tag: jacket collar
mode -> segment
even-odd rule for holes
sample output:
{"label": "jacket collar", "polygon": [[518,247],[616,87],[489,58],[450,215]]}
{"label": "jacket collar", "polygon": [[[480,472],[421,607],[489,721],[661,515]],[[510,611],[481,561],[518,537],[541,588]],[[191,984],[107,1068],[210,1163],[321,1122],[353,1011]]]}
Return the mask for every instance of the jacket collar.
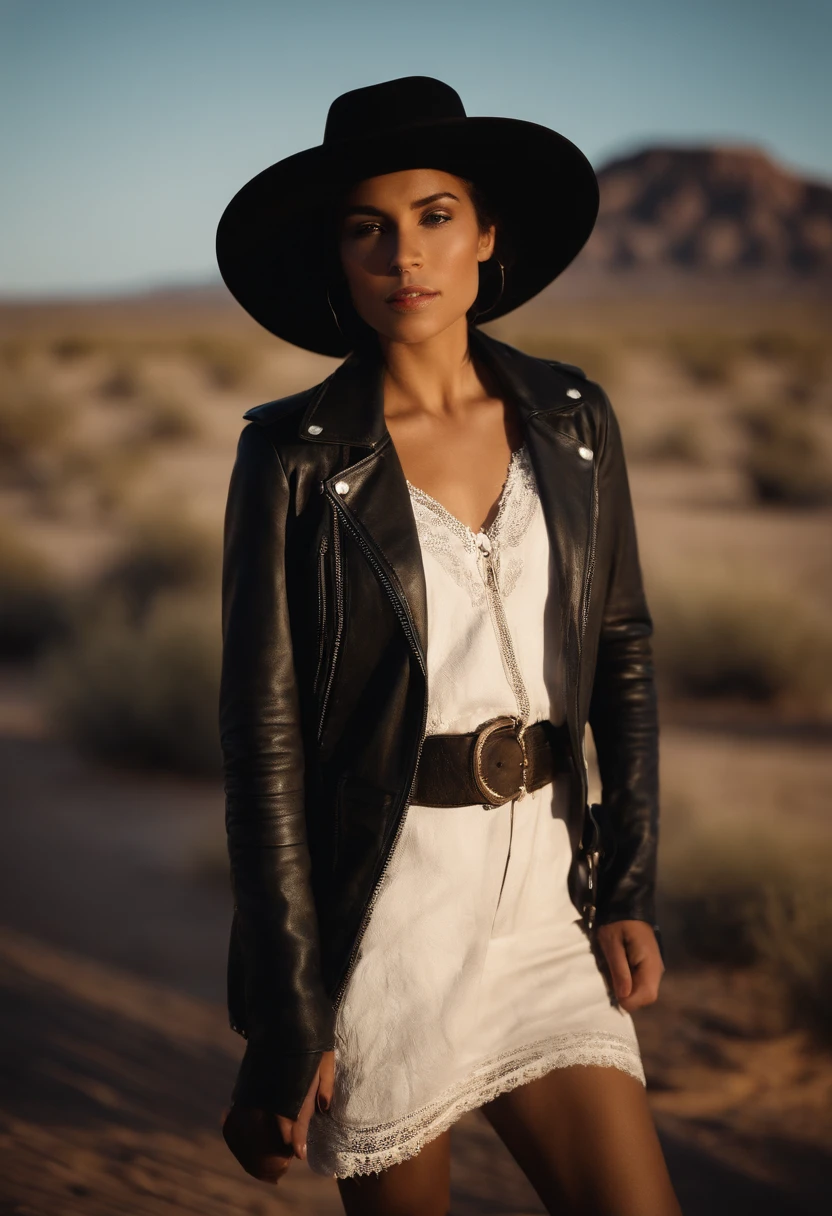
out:
{"label": "jacket collar", "polygon": [[[322,383],[312,397],[300,420],[299,437],[312,442],[340,444],[374,449],[389,436],[383,412],[383,365],[379,359],[353,354],[329,377]],[[490,369],[526,419],[541,413],[549,414],[576,407],[576,385],[581,378],[495,339],[472,326],[468,329],[471,352]]]}
{"label": "jacket collar", "polygon": [[[428,635],[427,591],[416,524],[406,480],[383,417],[381,366],[350,359],[314,392],[301,423],[302,439],[370,448],[361,455],[350,453],[321,485],[359,539],[396,600],[422,668],[425,672]],[[586,583],[594,526],[594,464],[583,424],[576,426],[575,415],[583,401],[599,391],[575,369],[550,364],[472,330],[471,343],[519,407],[537,481],[553,556],[554,601],[558,606],[559,640],[552,636],[551,645],[563,647],[566,687],[576,687],[585,614]],[[581,743],[570,715],[574,752],[579,756]],[[309,426],[322,428],[310,436]]]}

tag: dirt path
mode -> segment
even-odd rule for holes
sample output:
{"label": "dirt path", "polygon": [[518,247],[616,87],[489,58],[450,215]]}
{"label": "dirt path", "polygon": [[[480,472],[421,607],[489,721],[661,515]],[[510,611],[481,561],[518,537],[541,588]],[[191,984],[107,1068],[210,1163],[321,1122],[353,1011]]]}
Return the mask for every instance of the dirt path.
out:
{"label": "dirt path", "polygon": [[[22,1216],[152,1216],[193,1213],[208,1216],[336,1215],[341,1209],[335,1185],[296,1162],[276,1191],[245,1176],[227,1151],[217,1128],[240,1051],[220,1008],[54,948],[11,930],[0,930],[0,1073],[3,1095],[0,1112],[0,1212]],[[684,1139],[661,1122],[664,1146],[686,1215],[751,1212],[766,1216],[820,1212],[775,1187],[754,1180]],[[471,1113],[454,1129],[453,1216],[529,1216],[544,1210],[482,1117]]]}
{"label": "dirt path", "polygon": [[[296,1163],[277,1191],[244,1176],[220,1139],[219,1119],[228,1099],[242,1044],[228,1029],[222,1001],[229,900],[221,885],[196,881],[192,864],[199,844],[221,828],[221,792],[213,785],[118,773],[90,764],[56,741],[22,730],[0,736],[3,847],[0,854],[0,1074],[0,1215],[110,1216],[176,1213],[326,1216],[341,1211],[334,1183]],[[827,1149],[814,1133],[830,1099],[829,1069],[815,1069],[798,1040],[754,1040],[730,1021],[744,998],[717,978],[692,982],[668,975],[659,1005],[637,1015],[652,1099],[666,1155],[686,1216],[752,1212],[765,1216],[819,1213],[832,1171]],[[520,1216],[544,1211],[530,1188],[483,1118],[474,1112],[454,1128],[453,1216]]]}

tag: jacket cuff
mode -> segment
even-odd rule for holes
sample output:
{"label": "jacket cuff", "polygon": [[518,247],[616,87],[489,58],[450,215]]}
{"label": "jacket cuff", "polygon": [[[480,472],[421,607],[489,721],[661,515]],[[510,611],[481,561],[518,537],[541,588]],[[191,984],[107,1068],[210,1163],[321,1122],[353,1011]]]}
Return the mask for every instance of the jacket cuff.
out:
{"label": "jacket cuff", "polygon": [[306,1052],[292,1055],[269,1046],[248,1042],[231,1097],[231,1105],[257,1108],[295,1120],[306,1097],[322,1058],[323,1051]]}

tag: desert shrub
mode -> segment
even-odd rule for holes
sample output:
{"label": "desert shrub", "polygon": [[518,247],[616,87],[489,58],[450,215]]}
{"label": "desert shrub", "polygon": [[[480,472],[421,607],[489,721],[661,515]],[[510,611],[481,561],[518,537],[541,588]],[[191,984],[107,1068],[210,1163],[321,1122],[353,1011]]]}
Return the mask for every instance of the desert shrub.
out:
{"label": "desert shrub", "polygon": [[206,336],[191,339],[187,345],[188,353],[197,360],[210,384],[215,387],[224,390],[231,390],[244,384],[254,371],[259,361],[259,351],[251,344],[230,341],[226,339],[211,338]]}
{"label": "desert shrub", "polygon": [[670,693],[680,697],[736,699],[757,702],[777,702],[817,710],[828,709],[832,687],[832,622],[802,596],[764,579],[751,569],[698,568],[662,582],[651,595],[651,609],[655,623],[654,648],[658,678]]}
{"label": "desert shrub", "polygon": [[103,397],[116,401],[134,399],[140,391],[142,386],[141,368],[135,359],[119,358],[110,368],[100,383],[98,390]]}
{"label": "desert shrub", "polygon": [[129,500],[135,478],[146,469],[152,453],[152,446],[143,436],[127,435],[103,446],[92,446],[79,442],[68,443],[61,452],[58,482],[66,494],[74,487],[83,490],[95,511],[106,514],[123,507]]}
{"label": "desert shrub", "polygon": [[832,858],[832,842],[817,839],[809,831],[781,833],[755,825],[753,829],[733,827],[726,812],[724,828],[692,831],[665,852],[660,865],[657,911],[669,966],[693,967],[703,963],[735,967],[760,966],[769,976],[771,993],[792,1025],[806,1027],[832,1042],[832,887],[827,880]]}
{"label": "desert shrub", "polygon": [[740,464],[757,500],[763,503],[808,507],[832,504],[832,467],[813,420],[806,415],[783,410],[782,406],[770,407],[752,407],[739,412],[736,416],[748,435],[748,446]]}
{"label": "desert shrub", "polygon": [[29,659],[57,638],[66,627],[68,618],[68,594],[63,582],[43,556],[7,525],[0,528],[0,645],[0,656],[9,659]]}
{"label": "desert shrub", "polygon": [[65,335],[53,341],[50,348],[53,357],[60,361],[68,362],[77,360],[91,355],[95,349],[95,343],[91,338],[81,335]]}
{"label": "desert shrub", "polygon": [[35,345],[30,339],[20,338],[8,338],[0,342],[0,362],[5,369],[12,372],[20,372],[31,358],[35,349]]}
{"label": "desert shrub", "polygon": [[703,449],[700,429],[693,419],[680,419],[669,424],[662,431],[642,442],[634,451],[639,460],[657,463],[673,462],[700,465],[704,462],[705,454]]}
{"label": "desert shrub", "polygon": [[208,590],[219,586],[219,571],[221,560],[221,539],[195,525],[175,503],[167,509],[139,516],[127,526],[123,550],[103,572],[94,589],[94,596],[115,596],[123,603],[130,617],[135,621],[145,615],[156,597],[165,592]]}
{"label": "desert shrub", "polygon": [[41,678],[47,710],[55,727],[84,753],[118,765],[208,776],[218,776],[221,766],[217,718],[221,650],[218,605],[204,597],[161,596],[139,622],[132,620],[118,600],[107,600],[97,616],[83,615],[69,639],[46,654],[42,661]]}
{"label": "desert shrub", "polygon": [[702,387],[724,386],[730,382],[736,361],[741,351],[741,344],[734,335],[696,331],[670,335],[667,340],[667,348],[686,376],[696,384]]}
{"label": "desert shrub", "polygon": [[0,467],[8,474],[25,476],[39,453],[59,440],[67,429],[71,419],[71,413],[63,402],[36,381],[25,378],[8,382],[0,395]]}
{"label": "desert shrub", "polygon": [[829,364],[832,353],[827,335],[816,332],[793,330],[761,330],[751,334],[748,340],[748,349],[752,354],[775,363],[784,364],[796,371],[815,379],[824,373]]}
{"label": "desert shrub", "polygon": [[162,442],[178,442],[199,437],[202,429],[198,416],[192,407],[182,400],[172,397],[150,396],[142,402],[144,421],[143,434],[148,440]]}

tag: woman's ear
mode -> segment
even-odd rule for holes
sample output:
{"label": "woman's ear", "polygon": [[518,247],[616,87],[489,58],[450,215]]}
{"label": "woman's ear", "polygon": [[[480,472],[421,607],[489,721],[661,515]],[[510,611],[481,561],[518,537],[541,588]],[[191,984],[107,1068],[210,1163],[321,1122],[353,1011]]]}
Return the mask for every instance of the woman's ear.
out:
{"label": "woman's ear", "polygon": [[488,229],[480,233],[478,248],[477,258],[479,262],[484,262],[490,259],[494,252],[496,241],[496,227],[492,224]]}

